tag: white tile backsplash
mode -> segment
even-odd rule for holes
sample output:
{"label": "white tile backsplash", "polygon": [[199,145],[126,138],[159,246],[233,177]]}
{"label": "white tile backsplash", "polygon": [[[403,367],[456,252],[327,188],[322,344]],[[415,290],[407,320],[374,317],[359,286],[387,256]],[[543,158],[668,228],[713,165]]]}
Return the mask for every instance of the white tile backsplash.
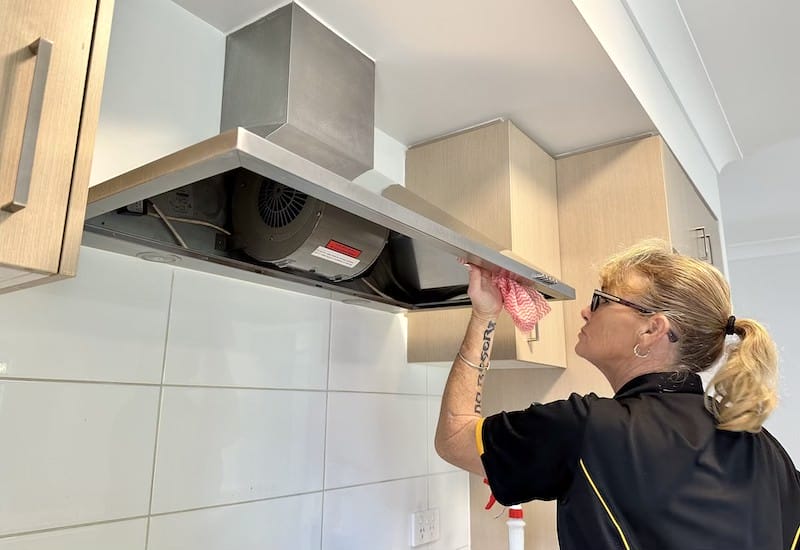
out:
{"label": "white tile backsplash", "polygon": [[428,395],[436,395],[441,396],[443,392],[450,370],[449,365],[447,367],[428,365],[427,372],[427,391]]}
{"label": "white tile backsplash", "polygon": [[11,377],[150,383],[159,383],[161,379],[165,335],[172,271],[164,266],[150,264],[141,260],[83,247],[80,252],[79,273],[77,277],[24,290],[0,295],[0,362],[6,366],[0,376]]}
{"label": "white tile backsplash", "polygon": [[152,509],[154,513],[166,512],[322,490],[325,402],[325,392],[243,389],[166,387],[164,391],[158,441]]}
{"label": "white tile backsplash", "polygon": [[308,494],[157,516],[151,519],[148,550],[183,550],[187,549],[208,550],[311,550],[320,548],[322,520],[322,492]]}
{"label": "white tile backsplash", "polygon": [[421,477],[335,490],[326,491],[324,500],[322,550],[349,550],[402,549],[410,547],[411,525],[411,517],[414,512],[427,509],[427,479]]}
{"label": "white tile backsplash", "polygon": [[0,535],[84,523],[143,515],[147,514],[152,470],[159,388],[148,386],[89,384],[62,382],[0,380],[0,439],[3,449],[0,485]]}
{"label": "white tile backsplash", "polygon": [[[446,369],[405,362],[405,317],[159,265],[85,248],[78,279],[0,296],[0,437],[4,450],[0,480],[0,550],[137,550],[254,548],[342,549],[407,548],[411,513],[426,508],[440,485],[428,483],[432,473],[454,471],[433,453],[432,436]],[[461,520],[447,515],[446,538],[436,550],[460,543]],[[456,487],[448,505],[446,494],[442,505],[459,510],[465,495]]]}
{"label": "white tile backsplash", "polygon": [[147,522],[145,518],[92,525],[82,527],[62,529],[33,534],[0,538],[0,550],[145,550],[145,545]]}
{"label": "white tile backsplash", "polygon": [[425,394],[427,384],[427,366],[419,364],[408,365],[405,341],[404,316],[335,302],[332,309],[330,374],[329,390]]}
{"label": "white tile backsplash", "polygon": [[305,389],[326,389],[330,326],[330,301],[215,276],[180,270],[175,273],[166,358],[165,382],[175,384],[260,387]]}
{"label": "white tile backsplash", "polygon": [[328,398],[328,416],[326,446],[325,487],[332,488],[423,475],[427,473],[427,418],[427,396],[388,394],[371,394],[340,392],[330,392]]}
{"label": "white tile backsplash", "polygon": [[[427,550],[450,550],[470,545],[470,511],[469,500],[470,496],[469,481],[469,473],[462,471],[428,476],[428,507],[439,509],[440,531],[440,538],[429,546]],[[487,488],[487,500],[489,492]]]}

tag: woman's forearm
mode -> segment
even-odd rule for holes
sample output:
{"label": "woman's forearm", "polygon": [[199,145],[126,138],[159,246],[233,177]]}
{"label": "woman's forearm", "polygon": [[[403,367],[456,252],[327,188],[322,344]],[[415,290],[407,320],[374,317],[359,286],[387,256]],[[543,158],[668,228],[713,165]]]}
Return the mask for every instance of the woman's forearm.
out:
{"label": "woman's forearm", "polygon": [[454,360],[444,389],[435,439],[435,446],[438,454],[445,460],[457,466],[480,475],[484,475],[476,441],[475,428],[482,415],[483,386],[489,365],[496,320],[483,318],[473,313],[470,319],[465,336],[459,351]]}

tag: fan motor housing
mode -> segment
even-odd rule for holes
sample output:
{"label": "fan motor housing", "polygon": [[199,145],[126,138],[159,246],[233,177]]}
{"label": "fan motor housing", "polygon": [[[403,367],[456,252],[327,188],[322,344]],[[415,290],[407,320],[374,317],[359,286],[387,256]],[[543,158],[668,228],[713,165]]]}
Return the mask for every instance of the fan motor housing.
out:
{"label": "fan motor housing", "polygon": [[341,281],[356,278],[366,271],[377,259],[387,242],[389,230],[284,185],[251,173],[242,173],[234,184],[232,208],[232,221],[237,244],[250,258],[279,267],[313,273],[332,281]]}

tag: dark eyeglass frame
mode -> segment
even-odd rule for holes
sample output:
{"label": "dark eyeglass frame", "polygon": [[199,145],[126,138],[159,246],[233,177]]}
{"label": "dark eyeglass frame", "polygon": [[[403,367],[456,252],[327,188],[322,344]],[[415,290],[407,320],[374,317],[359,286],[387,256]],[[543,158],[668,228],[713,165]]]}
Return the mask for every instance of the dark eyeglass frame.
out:
{"label": "dark eyeglass frame", "polygon": [[[601,300],[617,303],[634,309],[645,315],[650,315],[660,312],[657,310],[653,310],[600,290],[598,289],[594,289],[590,304],[590,311],[594,313],[601,304]],[[677,342],[679,337],[670,329],[667,334],[670,342]]]}

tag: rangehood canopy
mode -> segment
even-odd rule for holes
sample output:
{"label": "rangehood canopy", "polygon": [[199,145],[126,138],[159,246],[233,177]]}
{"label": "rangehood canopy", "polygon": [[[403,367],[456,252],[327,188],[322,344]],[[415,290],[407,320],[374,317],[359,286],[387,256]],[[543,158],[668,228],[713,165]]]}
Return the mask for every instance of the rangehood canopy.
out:
{"label": "rangehood canopy", "polygon": [[[93,187],[89,191],[84,240],[85,245],[158,261],[168,261],[187,268],[260,283],[332,299],[393,311],[467,306],[467,271],[458,262],[458,258],[505,275],[521,283],[535,288],[551,300],[575,299],[574,289],[547,274],[501,252],[488,239],[398,185],[390,186],[380,196],[243,128],[235,128]],[[386,230],[386,243],[376,262],[357,278],[337,281],[309,272],[253,260],[237,250],[222,227],[181,223],[178,217],[166,215],[186,246],[180,245],[164,221],[152,213],[145,215],[146,205],[162,204],[161,215],[171,204],[172,210],[214,210],[202,206],[203,196],[216,186],[222,191],[252,181],[277,183],[319,201],[323,209],[332,207]],[[224,200],[211,202],[226,210]],[[337,240],[344,246],[348,245],[346,236]]]}
{"label": "rangehood canopy", "polygon": [[378,195],[351,181],[372,168],[374,141],[374,62],[293,2],[227,36],[220,134],[89,189],[84,244],[158,261],[170,261],[189,268],[259,282],[321,296],[393,310],[466,306],[468,277],[458,258],[505,274],[542,292],[550,300],[574,299],[574,290],[551,276],[499,252],[499,246],[396,184]]}

